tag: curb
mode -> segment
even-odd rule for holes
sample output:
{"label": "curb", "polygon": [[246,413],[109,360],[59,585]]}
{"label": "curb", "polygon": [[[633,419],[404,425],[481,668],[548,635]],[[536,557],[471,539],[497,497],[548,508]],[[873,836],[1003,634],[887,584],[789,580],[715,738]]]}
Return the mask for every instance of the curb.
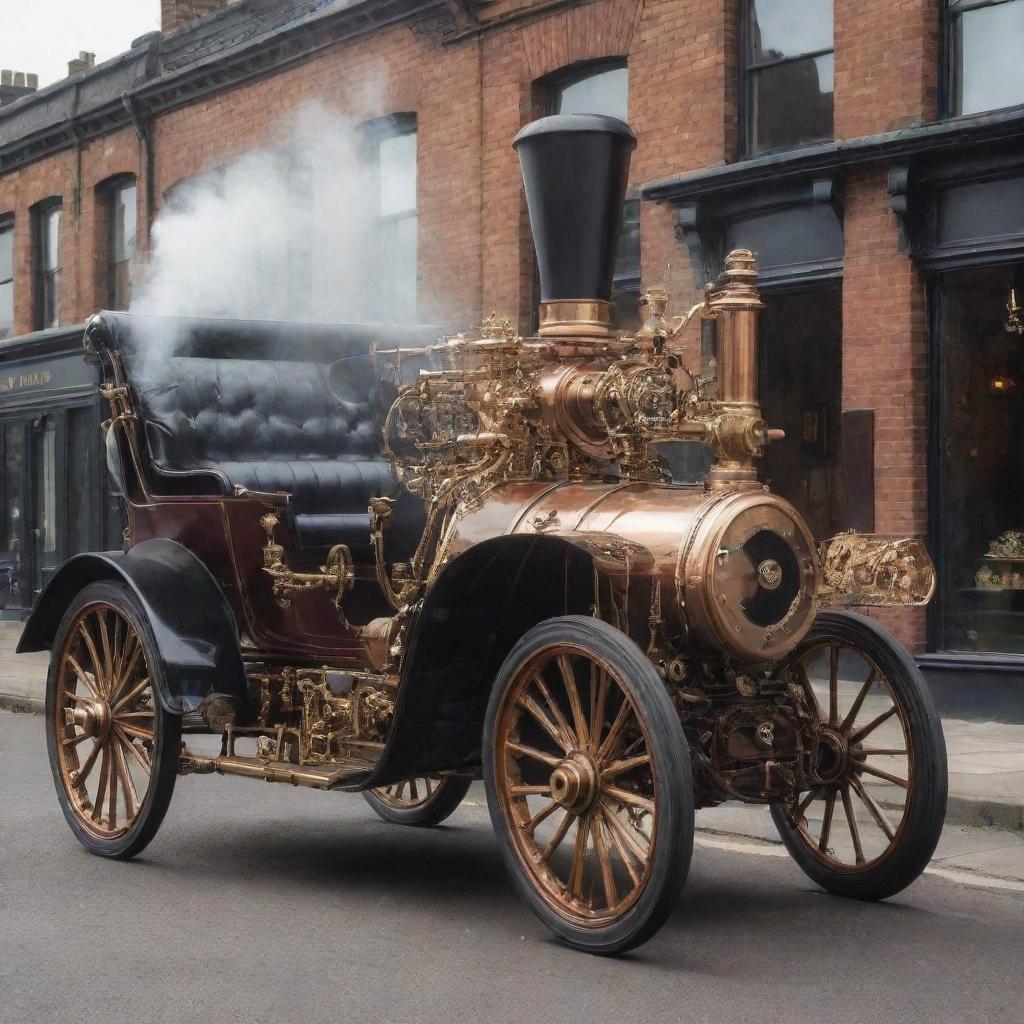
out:
{"label": "curb", "polygon": [[18,714],[45,714],[45,699],[41,698],[0,692],[0,710]]}
{"label": "curb", "polygon": [[[995,828],[1018,832],[1024,831],[1024,802],[1010,802],[988,801],[950,795],[947,801],[946,824],[986,828]],[[0,692],[0,711],[21,714],[45,714],[45,700],[41,698]]]}

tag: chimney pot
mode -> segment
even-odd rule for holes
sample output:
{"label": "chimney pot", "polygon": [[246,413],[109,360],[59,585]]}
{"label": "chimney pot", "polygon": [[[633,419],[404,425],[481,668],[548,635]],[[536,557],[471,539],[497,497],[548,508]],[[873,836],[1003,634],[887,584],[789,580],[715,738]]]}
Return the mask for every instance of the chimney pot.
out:
{"label": "chimney pot", "polygon": [[38,89],[38,74],[30,73],[26,75],[27,88],[34,91]]}
{"label": "chimney pot", "polygon": [[26,83],[25,82],[25,76],[23,72],[15,72],[14,77],[13,85],[16,87],[24,88]]}
{"label": "chimney pot", "polygon": [[8,69],[3,69],[0,73],[0,85],[7,86],[13,86],[13,72]]}

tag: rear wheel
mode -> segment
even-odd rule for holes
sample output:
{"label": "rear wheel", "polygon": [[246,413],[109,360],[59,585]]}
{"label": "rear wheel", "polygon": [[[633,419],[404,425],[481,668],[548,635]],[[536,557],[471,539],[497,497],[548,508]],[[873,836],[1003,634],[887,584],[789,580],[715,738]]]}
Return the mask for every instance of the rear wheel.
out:
{"label": "rear wheel", "polygon": [[126,587],[108,581],[89,584],[72,602],[61,623],[53,646],[47,685],[47,740],[49,759],[58,797],[67,822],[83,846],[101,856],[126,859],[138,854],[155,835],[167,809],[178,770],[181,720],[162,709],[157,693],[160,668],[155,643],[139,603]]}
{"label": "rear wheel", "polygon": [[784,844],[805,873],[830,893],[863,899],[882,899],[893,895],[912,883],[926,867],[938,842],[944,821],[947,792],[946,750],[940,722],[919,669],[901,645],[874,621],[846,611],[822,611],[807,636],[789,658],[781,673],[802,690],[818,720],[815,777],[809,789],[771,807],[772,814]]}
{"label": "rear wheel", "polygon": [[469,778],[450,776],[427,776],[411,778],[388,786],[365,791],[363,795],[373,810],[384,820],[392,823],[423,827],[430,827],[441,823],[455,811],[467,793],[471,783]]}
{"label": "rear wheel", "polygon": [[598,619],[572,616],[547,620],[528,632],[510,652],[498,674],[487,713],[484,738],[484,772],[490,812],[504,860],[516,888],[546,925],[567,944],[586,951],[609,954],[636,947],[654,934],[671,912],[684,884],[692,852],[694,812],[692,779],[686,741],[665,687],[650,662],[629,638]]}

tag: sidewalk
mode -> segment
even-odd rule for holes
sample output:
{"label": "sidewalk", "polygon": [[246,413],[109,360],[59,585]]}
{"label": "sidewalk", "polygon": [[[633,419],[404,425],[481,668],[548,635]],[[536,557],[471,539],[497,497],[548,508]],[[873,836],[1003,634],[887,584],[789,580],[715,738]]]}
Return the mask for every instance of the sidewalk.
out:
{"label": "sidewalk", "polygon": [[[953,824],[1024,831],[1024,725],[944,719],[943,724],[947,747],[949,770],[949,800],[947,820]],[[0,709],[30,713],[43,712],[48,654],[15,655],[14,650],[21,627],[21,623],[0,621]],[[759,812],[764,809],[738,807],[736,813]],[[755,830],[741,834],[760,835],[751,818],[747,825]],[[714,825],[730,831],[737,831],[724,825]],[[723,809],[715,809],[716,816],[723,813]],[[766,825],[775,834],[771,821]]]}

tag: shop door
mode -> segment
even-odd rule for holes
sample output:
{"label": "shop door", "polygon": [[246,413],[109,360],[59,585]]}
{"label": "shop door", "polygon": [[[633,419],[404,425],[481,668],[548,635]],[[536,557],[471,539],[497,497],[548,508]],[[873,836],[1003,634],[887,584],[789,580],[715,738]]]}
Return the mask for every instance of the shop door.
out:
{"label": "shop door", "polygon": [[23,420],[0,421],[0,613],[29,606],[31,602],[32,579],[31,572],[31,545],[28,531],[27,460],[29,421]]}
{"label": "shop door", "polygon": [[57,429],[57,418],[51,415],[43,415],[32,421],[31,436],[32,451],[29,466],[32,494],[31,510],[32,514],[31,534],[33,551],[32,578],[33,599],[47,582],[62,561],[58,543],[59,525],[57,515],[58,504]]}

